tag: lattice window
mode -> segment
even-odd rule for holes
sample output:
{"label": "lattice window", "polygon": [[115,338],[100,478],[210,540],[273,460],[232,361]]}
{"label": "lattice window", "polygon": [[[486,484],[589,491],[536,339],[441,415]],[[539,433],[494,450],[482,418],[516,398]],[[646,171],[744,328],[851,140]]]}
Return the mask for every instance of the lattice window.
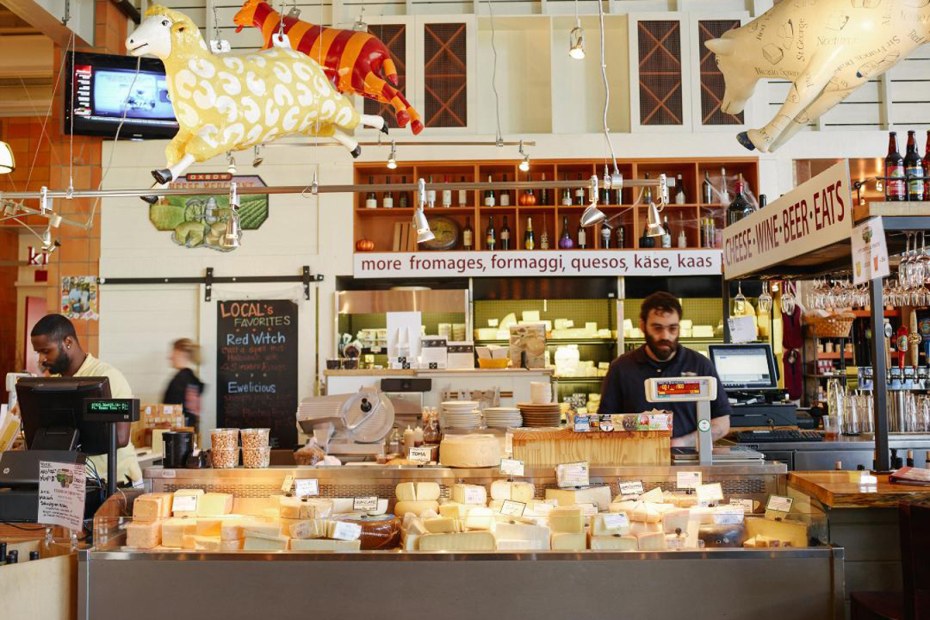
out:
{"label": "lattice window", "polygon": [[467,31],[465,23],[432,23],[424,25],[424,85],[425,99],[424,122],[427,127],[467,127],[467,68],[466,57]]}
{"label": "lattice window", "polygon": [[683,125],[681,46],[681,27],[679,21],[638,21],[638,40],[640,124],[644,126],[655,125]]}
{"label": "lattice window", "polygon": [[[396,67],[398,78],[398,89],[409,98],[409,93],[406,92],[406,26],[402,24],[386,24],[369,27],[369,32],[380,39],[389,50]],[[388,103],[383,103],[366,98],[364,102],[364,110],[366,114],[380,115],[385,119],[389,127],[394,128],[398,127],[394,108]]]}
{"label": "lattice window", "polygon": [[725,83],[723,75],[717,67],[714,54],[705,47],[705,42],[711,39],[718,38],[728,31],[737,28],[741,25],[740,20],[702,20],[698,22],[698,55],[700,59],[701,111],[702,125],[744,125],[744,116],[742,112],[736,115],[721,112],[721,106],[725,90]]}

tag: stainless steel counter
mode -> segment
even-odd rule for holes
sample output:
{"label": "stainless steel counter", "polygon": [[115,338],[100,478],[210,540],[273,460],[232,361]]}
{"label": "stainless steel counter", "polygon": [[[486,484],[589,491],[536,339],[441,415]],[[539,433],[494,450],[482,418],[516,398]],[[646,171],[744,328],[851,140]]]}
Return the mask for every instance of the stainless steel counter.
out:
{"label": "stainless steel counter", "polygon": [[[751,444],[738,444],[750,447],[766,455],[766,459],[784,462],[790,470],[806,471],[833,470],[837,461],[841,461],[843,470],[854,470],[860,465],[868,469],[872,467],[873,455],[875,446],[873,437],[841,437],[837,440],[814,442],[782,442]],[[890,434],[889,447],[898,451],[898,455],[903,460],[908,449],[914,450],[917,465],[923,466],[927,451],[930,451],[930,434],[906,434]]]}

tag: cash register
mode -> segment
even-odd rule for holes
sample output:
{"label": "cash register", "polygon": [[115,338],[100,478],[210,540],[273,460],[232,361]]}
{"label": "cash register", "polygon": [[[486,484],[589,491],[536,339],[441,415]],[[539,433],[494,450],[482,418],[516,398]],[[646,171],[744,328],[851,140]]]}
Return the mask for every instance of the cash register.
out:
{"label": "cash register", "polygon": [[756,427],[797,426],[797,410],[795,405],[787,401],[787,392],[778,388],[778,377],[771,345],[755,343],[751,344],[722,344],[709,346],[709,355],[732,407],[730,422],[731,427]]}

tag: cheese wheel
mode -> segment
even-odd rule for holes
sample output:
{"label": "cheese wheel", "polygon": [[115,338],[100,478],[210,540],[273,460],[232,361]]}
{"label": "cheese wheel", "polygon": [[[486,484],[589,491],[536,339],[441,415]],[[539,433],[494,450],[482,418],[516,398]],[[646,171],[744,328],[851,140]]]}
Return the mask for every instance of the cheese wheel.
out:
{"label": "cheese wheel", "polygon": [[528,503],[533,500],[535,493],[535,487],[532,483],[516,481],[495,480],[491,486],[491,496],[493,500],[512,500],[524,503]]}
{"label": "cheese wheel", "polygon": [[435,482],[416,482],[416,501],[439,501],[441,494],[441,488],[439,484]]}
{"label": "cheese wheel", "polygon": [[483,506],[487,506],[487,491],[485,487],[480,485],[460,484],[455,484],[452,488],[452,500],[459,503],[466,504]]}
{"label": "cheese wheel", "polygon": [[483,434],[469,435],[446,436],[440,444],[440,463],[444,466],[470,468],[499,466],[501,457],[501,448],[499,440],[492,435]]}
{"label": "cheese wheel", "polygon": [[396,548],[400,542],[400,519],[393,516],[363,517],[353,518],[339,517],[339,521],[354,523],[361,527],[361,533],[359,538],[361,550],[388,550]]}
{"label": "cheese wheel", "polygon": [[438,502],[434,501],[399,501],[395,506],[394,511],[395,515],[402,516],[408,513],[412,513],[418,516],[427,511],[438,512],[439,506]]}

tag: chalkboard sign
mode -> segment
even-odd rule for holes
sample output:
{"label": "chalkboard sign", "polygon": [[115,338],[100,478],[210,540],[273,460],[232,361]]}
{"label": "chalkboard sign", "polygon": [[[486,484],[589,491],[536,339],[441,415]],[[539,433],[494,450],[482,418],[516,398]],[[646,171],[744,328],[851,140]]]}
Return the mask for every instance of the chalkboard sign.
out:
{"label": "chalkboard sign", "polygon": [[217,305],[217,426],[231,428],[270,428],[272,447],[294,448],[298,442],[295,418],[298,402],[297,380],[298,364],[298,323],[297,304],[287,300],[248,300],[244,301],[219,301]]}

